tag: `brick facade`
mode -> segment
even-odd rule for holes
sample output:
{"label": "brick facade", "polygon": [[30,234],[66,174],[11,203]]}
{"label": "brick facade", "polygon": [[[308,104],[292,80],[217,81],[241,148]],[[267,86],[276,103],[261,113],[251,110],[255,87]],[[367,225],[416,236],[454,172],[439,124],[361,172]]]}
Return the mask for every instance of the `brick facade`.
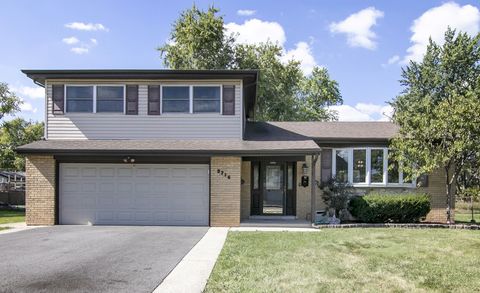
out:
{"label": "brick facade", "polygon": [[[297,187],[296,197],[297,207],[296,216],[298,219],[302,219],[311,220],[311,184],[315,184],[320,181],[321,160],[320,156],[316,163],[316,176],[315,180],[312,180],[312,165],[311,167],[312,157],[307,155],[305,161],[297,162]],[[309,187],[304,187],[300,185],[301,181],[301,178],[303,174],[302,167],[305,162],[308,166],[309,174]],[[316,210],[324,210],[326,207],[321,197],[322,191],[321,189],[317,187],[316,192]]]}
{"label": "brick facade", "polygon": [[240,222],[241,204],[241,161],[241,157],[235,157],[211,157],[211,173],[210,178],[211,182],[210,191],[211,196],[210,201],[210,226],[239,226]]}
{"label": "brick facade", "polygon": [[[444,169],[438,169],[428,176],[428,186],[423,188],[418,189],[425,192],[431,196],[431,210],[426,219],[427,222],[433,222],[446,223],[447,219],[446,210],[447,204],[447,200],[445,182],[445,177],[446,175]],[[451,214],[451,219],[454,220],[454,201]]]}
{"label": "brick facade", "polygon": [[54,156],[38,155],[30,155],[26,157],[26,221],[27,225],[55,225],[55,171],[56,169]]}

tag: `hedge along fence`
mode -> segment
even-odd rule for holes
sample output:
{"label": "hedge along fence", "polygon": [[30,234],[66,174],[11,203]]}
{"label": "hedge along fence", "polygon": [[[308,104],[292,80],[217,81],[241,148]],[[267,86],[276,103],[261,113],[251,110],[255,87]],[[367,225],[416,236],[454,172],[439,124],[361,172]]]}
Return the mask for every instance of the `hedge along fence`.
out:
{"label": "hedge along fence", "polygon": [[391,222],[398,223],[414,223],[418,222],[427,215],[430,210],[430,199],[428,195],[424,194],[417,194],[413,193],[409,194],[381,194],[373,193],[365,196],[356,197],[350,200],[349,209],[352,215],[359,220],[366,223],[387,223]]}

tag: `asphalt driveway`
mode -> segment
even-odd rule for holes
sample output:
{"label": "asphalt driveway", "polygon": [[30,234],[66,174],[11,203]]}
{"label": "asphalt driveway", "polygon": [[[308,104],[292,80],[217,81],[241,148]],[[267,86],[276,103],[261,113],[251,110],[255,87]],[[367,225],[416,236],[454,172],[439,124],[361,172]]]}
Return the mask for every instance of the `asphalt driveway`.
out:
{"label": "asphalt driveway", "polygon": [[0,235],[0,292],[7,292],[117,292],[152,292],[176,265],[203,236],[209,227],[159,227],[75,226],[54,226]]}

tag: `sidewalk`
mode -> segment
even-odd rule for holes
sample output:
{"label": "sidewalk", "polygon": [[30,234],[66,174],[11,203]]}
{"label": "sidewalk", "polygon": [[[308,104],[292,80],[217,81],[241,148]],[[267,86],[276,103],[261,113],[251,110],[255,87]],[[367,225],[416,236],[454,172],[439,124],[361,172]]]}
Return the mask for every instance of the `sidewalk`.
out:
{"label": "sidewalk", "polygon": [[0,224],[0,228],[8,228],[10,229],[2,230],[0,231],[0,235],[2,234],[6,234],[20,231],[32,229],[37,228],[42,226],[27,226],[25,222],[16,222],[18,223],[14,223]]}
{"label": "sidewalk", "polygon": [[204,289],[209,277],[226,239],[229,228],[210,228],[204,236],[180,262],[154,291],[155,293],[172,292],[179,293],[202,292]]}

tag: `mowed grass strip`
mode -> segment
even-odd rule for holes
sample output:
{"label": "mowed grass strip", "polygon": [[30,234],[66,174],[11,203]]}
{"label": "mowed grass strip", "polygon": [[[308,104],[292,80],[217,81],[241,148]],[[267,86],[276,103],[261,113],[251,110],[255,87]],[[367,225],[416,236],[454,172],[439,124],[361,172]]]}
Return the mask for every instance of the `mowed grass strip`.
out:
{"label": "mowed grass strip", "polygon": [[284,232],[230,232],[226,242],[206,287],[206,292],[452,292],[480,292],[480,232],[467,230],[375,228],[373,229],[325,229],[316,233]]}
{"label": "mowed grass strip", "polygon": [[25,211],[21,210],[0,210],[0,224],[6,224],[11,223],[24,222],[25,220]]}

